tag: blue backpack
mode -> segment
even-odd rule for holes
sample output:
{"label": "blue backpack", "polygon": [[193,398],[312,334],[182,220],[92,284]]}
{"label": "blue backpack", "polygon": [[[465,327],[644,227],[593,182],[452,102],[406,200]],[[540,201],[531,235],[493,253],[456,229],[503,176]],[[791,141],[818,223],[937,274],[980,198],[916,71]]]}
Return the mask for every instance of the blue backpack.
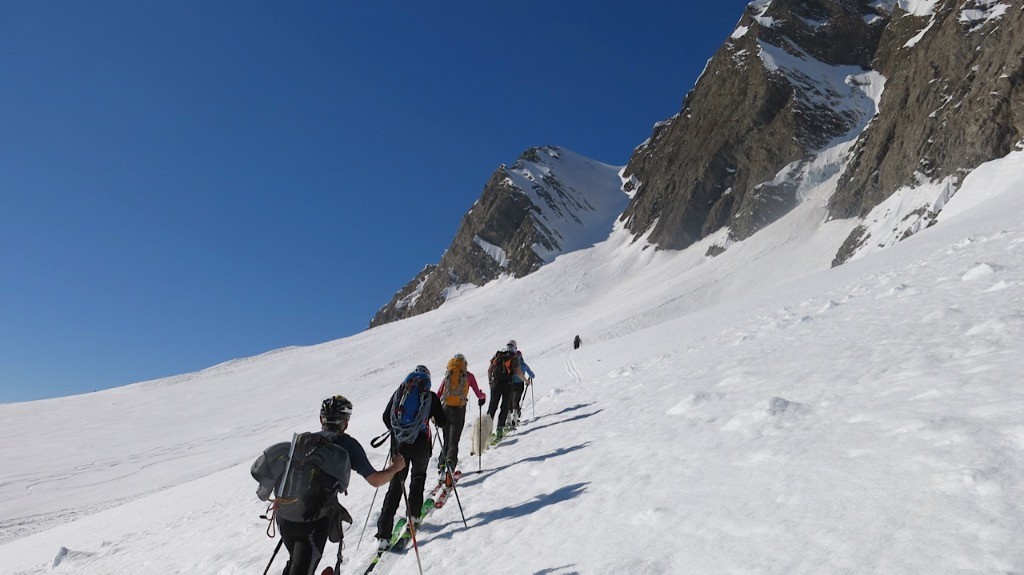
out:
{"label": "blue backpack", "polygon": [[431,382],[428,374],[420,372],[411,372],[392,396],[390,419],[394,438],[400,443],[413,443],[421,431],[427,429],[427,421],[430,416],[432,401]]}

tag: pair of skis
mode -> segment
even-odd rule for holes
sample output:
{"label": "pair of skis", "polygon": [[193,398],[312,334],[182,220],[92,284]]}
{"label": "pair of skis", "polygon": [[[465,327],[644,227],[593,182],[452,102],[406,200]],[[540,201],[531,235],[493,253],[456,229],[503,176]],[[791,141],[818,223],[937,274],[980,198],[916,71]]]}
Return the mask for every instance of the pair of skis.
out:
{"label": "pair of skis", "polygon": [[496,432],[490,435],[489,446],[493,447],[499,444],[503,440],[511,435],[513,435],[520,425],[524,423],[520,416],[510,412],[509,417],[509,423],[504,430],[503,434],[499,437]]}
{"label": "pair of skis", "polygon": [[[437,484],[428,494],[420,510],[419,519],[419,525],[423,524],[435,509],[439,509],[443,507],[449,496],[455,489],[455,485],[462,476],[461,470],[442,474]],[[404,550],[417,528],[413,527],[411,533],[408,517],[402,517],[396,523],[393,529],[389,543],[386,549],[376,551],[365,571],[364,575],[372,572],[383,559],[388,552],[399,553]]]}

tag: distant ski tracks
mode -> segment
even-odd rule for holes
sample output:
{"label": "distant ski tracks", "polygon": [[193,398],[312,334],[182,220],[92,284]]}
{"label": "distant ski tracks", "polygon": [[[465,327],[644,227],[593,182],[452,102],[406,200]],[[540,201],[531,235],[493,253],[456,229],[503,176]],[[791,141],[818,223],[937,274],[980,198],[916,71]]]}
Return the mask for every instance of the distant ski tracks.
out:
{"label": "distant ski tracks", "polygon": [[581,383],[582,377],[571,358],[567,354],[564,359],[564,365],[566,373],[570,376],[573,384]]}

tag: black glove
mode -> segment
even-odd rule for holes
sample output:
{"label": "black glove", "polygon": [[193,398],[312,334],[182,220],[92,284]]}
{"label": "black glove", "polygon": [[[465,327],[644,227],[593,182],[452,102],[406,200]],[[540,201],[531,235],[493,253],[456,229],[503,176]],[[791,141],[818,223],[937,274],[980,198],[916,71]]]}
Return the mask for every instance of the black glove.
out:
{"label": "black glove", "polygon": [[478,400],[478,406],[482,406],[481,407],[486,403],[486,398],[482,398]]}

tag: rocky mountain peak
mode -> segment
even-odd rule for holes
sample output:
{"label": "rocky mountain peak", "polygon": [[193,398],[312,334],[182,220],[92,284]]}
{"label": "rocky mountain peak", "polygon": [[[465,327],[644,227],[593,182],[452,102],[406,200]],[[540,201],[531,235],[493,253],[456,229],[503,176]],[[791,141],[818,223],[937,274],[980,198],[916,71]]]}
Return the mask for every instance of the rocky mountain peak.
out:
{"label": "rocky mountain peak", "polygon": [[590,246],[607,237],[615,220],[627,204],[628,198],[621,188],[620,167],[606,165],[584,157],[564,148],[539,147],[527,150],[510,166],[502,165],[492,174],[480,197],[463,218],[454,239],[437,264],[427,266],[377,313],[371,323],[372,327],[435,309],[464,289],[485,284],[503,275],[521,277],[535,271],[561,254]]}
{"label": "rocky mountain peak", "polygon": [[799,174],[799,163],[811,160],[817,152],[840,138],[852,138],[875,113],[875,103],[864,88],[872,79],[847,80],[865,74],[889,15],[875,3],[829,0],[758,0],[749,4],[735,31],[711,60],[692,91],[685,98],[681,112],[669,122],[656,126],[651,139],[636,149],[623,174],[635,185],[636,196],[623,216],[626,227],[638,237],[650,232],[649,240],[661,248],[681,249],[726,226],[734,239],[745,239],[795,206],[797,183],[786,174]]}

